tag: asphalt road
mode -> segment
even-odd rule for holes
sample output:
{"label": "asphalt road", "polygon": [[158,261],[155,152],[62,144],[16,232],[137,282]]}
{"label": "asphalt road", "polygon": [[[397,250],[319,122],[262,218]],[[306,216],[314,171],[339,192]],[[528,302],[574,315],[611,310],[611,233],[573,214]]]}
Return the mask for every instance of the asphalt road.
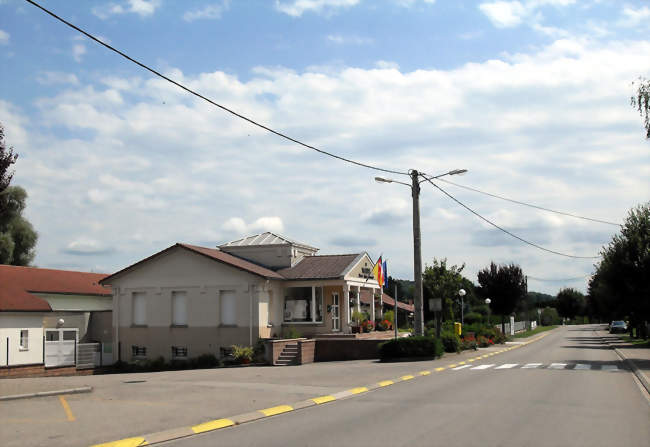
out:
{"label": "asphalt road", "polygon": [[515,350],[475,362],[460,369],[448,369],[414,380],[379,389],[349,398],[167,443],[176,447],[227,446],[346,446],[350,445],[429,446],[633,446],[648,447],[650,443],[650,401],[615,352],[603,344],[593,330],[596,326],[559,328],[540,341]]}

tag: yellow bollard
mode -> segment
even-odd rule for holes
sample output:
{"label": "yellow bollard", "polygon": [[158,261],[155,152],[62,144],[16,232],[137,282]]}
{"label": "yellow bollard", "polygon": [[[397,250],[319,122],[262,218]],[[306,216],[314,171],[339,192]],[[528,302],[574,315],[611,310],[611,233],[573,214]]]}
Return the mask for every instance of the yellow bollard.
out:
{"label": "yellow bollard", "polygon": [[456,335],[460,336],[462,332],[462,327],[461,323],[457,322],[455,322],[454,325],[454,331]]}

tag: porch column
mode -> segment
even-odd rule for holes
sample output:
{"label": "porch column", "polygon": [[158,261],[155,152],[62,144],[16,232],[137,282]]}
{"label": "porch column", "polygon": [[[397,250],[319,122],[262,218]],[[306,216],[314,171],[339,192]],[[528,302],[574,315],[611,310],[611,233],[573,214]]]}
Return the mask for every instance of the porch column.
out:
{"label": "porch column", "polygon": [[357,286],[357,291],[356,308],[357,312],[361,313],[360,304],[360,296],[361,286]]}
{"label": "porch column", "polygon": [[344,333],[350,331],[350,289],[349,284],[345,283],[343,288],[344,300],[344,316],[345,314],[344,322],[346,323]]}
{"label": "porch column", "polygon": [[375,320],[375,293],[377,289],[376,288],[372,288],[371,301],[371,320],[374,324]]}

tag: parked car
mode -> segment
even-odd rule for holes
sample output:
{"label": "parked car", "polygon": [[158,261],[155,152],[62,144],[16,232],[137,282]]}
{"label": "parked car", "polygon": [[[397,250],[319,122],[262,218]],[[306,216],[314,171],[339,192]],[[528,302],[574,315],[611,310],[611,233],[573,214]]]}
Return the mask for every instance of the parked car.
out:
{"label": "parked car", "polygon": [[619,321],[612,321],[610,325],[609,332],[612,333],[623,333],[627,332],[627,324],[623,321],[617,320]]}

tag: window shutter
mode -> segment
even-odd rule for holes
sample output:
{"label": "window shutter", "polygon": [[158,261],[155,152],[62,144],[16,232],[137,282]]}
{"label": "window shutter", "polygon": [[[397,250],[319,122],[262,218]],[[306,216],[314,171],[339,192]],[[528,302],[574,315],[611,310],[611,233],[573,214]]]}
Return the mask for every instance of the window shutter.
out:
{"label": "window shutter", "polygon": [[172,292],[172,325],[187,325],[187,301],[186,292]]}
{"label": "window shutter", "polygon": [[220,305],[221,325],[236,325],[236,296],[235,291],[222,291],[220,297]]}
{"label": "window shutter", "polygon": [[134,292],[132,296],[133,300],[133,325],[146,325],[146,294],[142,292]]}

